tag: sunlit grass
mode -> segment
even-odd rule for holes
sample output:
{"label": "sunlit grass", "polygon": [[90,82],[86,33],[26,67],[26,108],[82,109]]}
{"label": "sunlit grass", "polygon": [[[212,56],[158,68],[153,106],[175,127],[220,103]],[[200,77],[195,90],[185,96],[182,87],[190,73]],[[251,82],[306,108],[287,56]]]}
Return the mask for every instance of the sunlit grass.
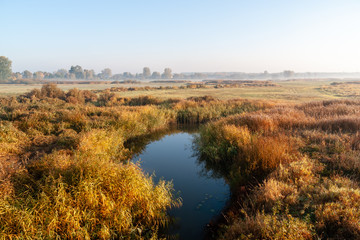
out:
{"label": "sunlit grass", "polygon": [[[248,100],[220,100],[212,94],[202,95],[208,90],[235,91],[241,88],[229,88],[219,89],[203,88],[148,89],[146,93],[170,91],[171,98],[144,95],[128,98],[125,93],[141,93],[141,90],[116,93],[109,91],[100,92],[96,95],[90,92],[75,89],[66,93],[54,85],[46,85],[40,90],[35,90],[21,96],[1,99],[0,116],[2,121],[0,125],[0,223],[0,234],[2,238],[89,239],[146,238],[157,238],[158,230],[168,222],[167,209],[180,205],[180,200],[173,195],[171,183],[162,181],[155,185],[151,177],[144,175],[140,166],[129,162],[132,152],[123,145],[126,140],[167,128],[174,123],[206,124],[201,130],[197,145],[206,168],[229,183],[235,200],[226,216],[228,226],[220,230],[220,237],[227,239],[275,239],[348,238],[355,239],[360,236],[359,175],[360,171],[359,102],[351,100],[331,100],[298,104],[272,101]],[[290,82],[284,82],[274,88],[292,88],[294,99],[306,100],[310,95],[299,93],[313,87],[308,81],[300,87]],[[263,86],[266,95],[274,86]],[[176,91],[183,92],[184,96],[176,98]],[[242,197],[244,192],[248,193],[247,198]]]}
{"label": "sunlit grass", "polygon": [[144,174],[139,165],[129,162],[132,152],[123,145],[126,140],[166,128],[177,122],[199,123],[237,113],[257,110],[269,105],[262,102],[251,102],[243,100],[223,101],[209,97],[193,98],[187,100],[175,99],[164,100],[152,97],[124,98],[118,95],[105,92],[96,97],[89,92],[75,89],[65,93],[55,85],[44,85],[41,90],[34,90],[21,96],[1,99],[0,114],[1,121],[0,128],[0,238],[9,239],[123,239],[157,239],[160,228],[168,224],[169,217],[166,211],[172,207],[177,207],[181,205],[180,197],[174,196],[171,182],[161,181],[155,184],[150,176]]}
{"label": "sunlit grass", "polygon": [[[326,101],[294,105],[283,105],[266,109],[262,111],[231,116],[209,124],[202,129],[198,141],[199,149],[207,167],[221,174],[232,186],[233,193],[239,198],[228,213],[227,218],[229,226],[223,228],[219,235],[225,239],[311,239],[315,238],[358,239],[360,235],[359,174],[359,120],[360,103],[356,101]],[[249,192],[248,198],[240,197],[245,185]]]}
{"label": "sunlit grass", "polygon": [[126,164],[116,163],[96,155],[91,156],[78,152],[73,156],[60,152],[55,152],[27,166],[27,169],[16,174],[13,178],[13,193],[0,199],[0,236],[6,238],[26,238],[33,239],[37,238],[52,239],[58,238],[65,239],[111,239],[115,238],[149,236],[156,234],[157,227],[166,225],[167,221],[166,209],[175,206],[179,206],[180,201],[172,195],[172,184],[161,181],[155,185],[150,177],[144,175],[139,167],[133,163]]}

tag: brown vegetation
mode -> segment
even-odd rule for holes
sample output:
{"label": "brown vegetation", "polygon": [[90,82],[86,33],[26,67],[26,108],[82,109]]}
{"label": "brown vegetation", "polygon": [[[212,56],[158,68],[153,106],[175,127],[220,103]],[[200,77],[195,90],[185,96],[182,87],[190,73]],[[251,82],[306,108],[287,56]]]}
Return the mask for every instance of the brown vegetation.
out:
{"label": "brown vegetation", "polygon": [[152,177],[144,174],[139,166],[128,161],[132,153],[124,144],[125,140],[166,128],[172,123],[176,123],[187,109],[192,109],[183,120],[196,123],[217,118],[231,114],[264,108],[264,104],[257,102],[252,103],[244,100],[232,101],[221,101],[207,97],[185,100],[170,99],[162,100],[153,97],[123,98],[114,93],[107,91],[97,94],[92,92],[75,89],[65,92],[53,84],[46,84],[39,90],[34,90],[21,96],[0,99],[0,191],[0,238],[29,239],[107,239],[130,238],[157,238],[158,229],[168,223],[167,209],[181,204],[180,200],[173,195],[171,183],[161,181],[154,185]]}
{"label": "brown vegetation", "polygon": [[[203,128],[198,142],[202,157],[208,168],[224,176],[231,185],[234,196],[233,204],[226,217],[228,226],[219,231],[222,239],[315,239],[319,238],[344,239],[360,239],[360,218],[359,156],[360,102],[346,100],[317,102],[298,105],[284,105],[256,112],[237,115],[222,119]],[[248,197],[241,195],[244,184],[248,192]]]}

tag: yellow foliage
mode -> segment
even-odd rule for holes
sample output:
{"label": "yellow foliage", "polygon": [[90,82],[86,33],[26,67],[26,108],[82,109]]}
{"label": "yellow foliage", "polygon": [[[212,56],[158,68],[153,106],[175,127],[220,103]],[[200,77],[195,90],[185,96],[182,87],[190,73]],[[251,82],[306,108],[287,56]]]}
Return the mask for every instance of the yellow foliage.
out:
{"label": "yellow foliage", "polygon": [[[156,186],[150,177],[144,175],[138,165],[130,163],[126,164],[115,163],[95,155],[89,156],[76,156],[64,155],[59,152],[48,156],[40,161],[34,163],[29,166],[29,173],[24,173],[17,175],[17,182],[32,180],[34,182],[30,186],[17,189],[17,194],[12,198],[0,199],[0,221],[2,225],[0,232],[0,237],[33,238],[40,236],[44,238],[89,239],[107,239],[130,236],[137,237],[139,233],[137,229],[150,230],[167,223],[167,218],[165,211],[170,207],[179,205],[180,201],[173,198],[171,184],[161,180]],[[35,190],[40,187],[40,191]]]}

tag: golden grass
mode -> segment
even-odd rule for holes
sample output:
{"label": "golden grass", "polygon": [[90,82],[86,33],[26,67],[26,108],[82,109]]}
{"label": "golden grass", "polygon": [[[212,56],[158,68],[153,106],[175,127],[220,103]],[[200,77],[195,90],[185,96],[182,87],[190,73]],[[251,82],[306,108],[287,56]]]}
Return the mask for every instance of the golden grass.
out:
{"label": "golden grass", "polygon": [[149,236],[156,233],[156,227],[167,224],[166,208],[177,206],[181,203],[173,197],[171,184],[161,181],[155,186],[150,177],[144,175],[136,164],[125,164],[115,163],[97,156],[83,155],[79,152],[72,156],[59,152],[55,152],[27,166],[27,171],[21,171],[13,177],[13,194],[0,199],[0,234],[2,238],[54,239],[58,238],[65,239],[90,239],[137,238]]}
{"label": "golden grass", "polygon": [[[155,185],[150,177],[143,174],[139,166],[127,162],[132,152],[124,146],[124,141],[160,129],[165,129],[172,123],[201,123],[213,121],[203,127],[197,144],[206,167],[228,180],[234,194],[235,204],[227,214],[229,222],[222,230],[221,237],[228,239],[263,239],[360,238],[360,207],[359,203],[360,160],[359,116],[360,102],[351,100],[331,100],[299,104],[291,104],[244,100],[219,100],[215,96],[223,91],[237,91],[241,88],[214,89],[210,88],[155,90],[160,93],[171,92],[171,99],[153,97],[146,95],[127,98],[125,94],[106,91],[99,93],[97,97],[86,91],[78,90],[63,92],[55,86],[46,85],[44,89],[17,97],[0,99],[0,157],[1,161],[0,204],[0,237],[5,238],[51,239],[56,238],[83,239],[156,238],[160,227],[167,223],[166,209],[180,204],[179,200],[172,195],[171,183],[161,182]],[[266,98],[272,98],[271,88],[292,89],[296,99],[306,99],[317,91],[311,83],[305,83],[300,87],[294,82],[280,82],[281,87],[266,86]],[[247,190],[249,195],[244,199],[238,194]],[[178,99],[174,98],[176,92],[186,94]],[[220,90],[204,96],[205,91]],[[300,92],[310,90],[311,94],[307,95]],[[150,94],[155,89],[147,89]],[[254,184],[250,191],[249,183]],[[275,99],[283,99],[277,95]]]}
{"label": "golden grass", "polygon": [[20,154],[24,149],[24,148],[27,144],[27,138],[26,134],[14,127],[11,123],[5,122],[1,122],[0,125],[0,153],[2,156],[16,154]]}
{"label": "golden grass", "polygon": [[55,85],[46,85],[40,90],[35,90],[21,96],[0,99],[0,163],[0,238],[13,239],[156,239],[160,228],[168,223],[167,209],[181,205],[181,200],[173,195],[171,182],[161,181],[154,185],[152,177],[144,174],[139,166],[128,161],[132,152],[123,145],[126,140],[169,127],[172,123],[181,121],[198,123],[237,113],[262,109],[269,104],[258,102],[251,102],[243,100],[223,101],[207,97],[184,100],[169,99],[165,100],[149,97],[140,97],[131,99],[123,98],[116,94],[104,92],[95,98],[89,92],[75,89],[65,93]]}

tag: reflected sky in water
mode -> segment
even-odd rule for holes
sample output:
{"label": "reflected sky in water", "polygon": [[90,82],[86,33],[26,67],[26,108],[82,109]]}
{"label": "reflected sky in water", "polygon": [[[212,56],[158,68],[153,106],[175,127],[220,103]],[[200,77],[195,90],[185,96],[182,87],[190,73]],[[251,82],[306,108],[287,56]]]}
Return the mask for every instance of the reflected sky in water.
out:
{"label": "reflected sky in water", "polygon": [[134,157],[132,161],[137,161],[140,159],[142,169],[147,173],[155,173],[154,179],[156,183],[160,179],[164,179],[173,182],[175,190],[183,200],[183,204],[180,208],[171,210],[170,213],[176,220],[166,232],[167,237],[178,239],[201,239],[204,234],[204,229],[206,225],[212,218],[220,213],[229,197],[229,189],[224,180],[212,178],[203,174],[203,165],[199,164],[192,148],[194,134],[181,132],[165,136],[159,140],[149,143],[142,152]]}

